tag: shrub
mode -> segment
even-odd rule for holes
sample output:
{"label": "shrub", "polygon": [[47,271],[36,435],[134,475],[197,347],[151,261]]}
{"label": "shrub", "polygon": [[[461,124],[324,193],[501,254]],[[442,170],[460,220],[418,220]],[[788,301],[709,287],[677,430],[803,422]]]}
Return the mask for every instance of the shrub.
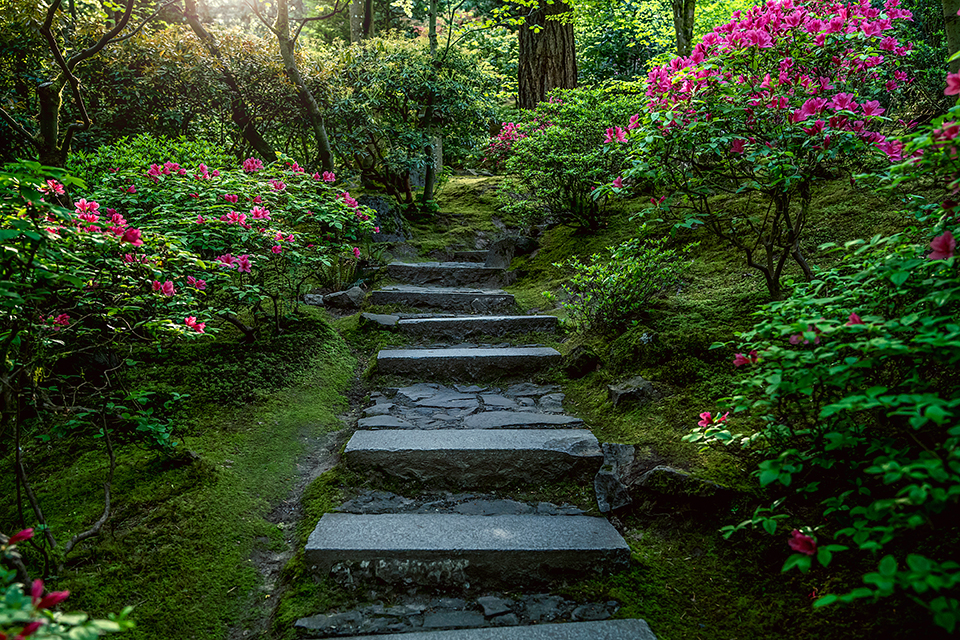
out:
{"label": "shrub", "polygon": [[527,114],[521,126],[511,132],[513,138],[505,164],[506,171],[514,180],[507,183],[500,198],[527,213],[528,221],[535,222],[545,219],[563,224],[594,230],[604,226],[606,219],[606,197],[595,197],[594,190],[597,186],[609,183],[619,176],[625,160],[625,154],[619,149],[603,151],[605,132],[611,123],[629,117],[633,89],[598,89],[555,91],[548,102],[540,103],[535,111]]}
{"label": "shrub", "polygon": [[[790,499],[792,512],[805,514],[792,531],[791,554],[782,568],[806,571],[815,563],[828,566],[834,554],[855,549],[879,558],[875,570],[863,575],[864,586],[820,597],[815,606],[864,598],[877,599],[901,591],[930,611],[935,623],[953,633],[960,615],[957,595],[960,576],[954,521],[960,494],[960,338],[960,276],[955,255],[959,205],[951,199],[927,204],[913,197],[920,226],[896,235],[849,243],[842,266],[821,273],[812,283],[799,285],[788,299],[765,306],[754,329],[742,335],[743,344],[733,363],[749,371],[730,407],[736,412],[729,420],[706,414],[687,441],[739,446],[755,461],[760,485],[776,492],[794,491],[739,525],[727,527],[727,533],[758,524],[774,534],[790,516],[779,508]],[[897,185],[920,176],[932,176],[956,191],[958,163],[953,141],[960,133],[958,106],[906,141],[905,154],[912,159],[892,167],[885,184]],[[760,422],[758,431],[734,435],[727,422],[739,422],[743,415]]]}
{"label": "shrub", "polygon": [[[813,274],[800,248],[810,212],[810,204],[818,182],[901,158],[902,144],[885,136],[893,126],[889,117],[912,73],[905,61],[911,46],[901,44],[894,35],[895,26],[911,15],[888,0],[885,12],[871,7],[866,0],[841,4],[819,0],[781,0],[753,8],[707,34],[688,58],[679,58],[649,73],[647,116],[632,133],[622,130],[636,162],[626,176],[652,178],[666,200],[662,206],[678,212],[681,226],[701,224],[745,256],[747,264],[763,273],[771,297],[780,297],[781,279],[788,259],[794,261],[809,279]],[[735,210],[714,199],[718,194],[755,194],[760,201],[755,211]]]}
{"label": "shrub", "polygon": [[[572,277],[561,287],[569,299],[560,304],[568,311],[578,330],[608,333],[621,329],[646,308],[653,299],[668,293],[679,284],[682,274],[689,263],[685,258],[685,252],[665,248],[667,237],[646,242],[636,239],[609,249],[609,256],[594,254],[586,265],[577,258],[553,266],[572,271]],[[550,293],[544,293],[546,297],[554,298]]]}

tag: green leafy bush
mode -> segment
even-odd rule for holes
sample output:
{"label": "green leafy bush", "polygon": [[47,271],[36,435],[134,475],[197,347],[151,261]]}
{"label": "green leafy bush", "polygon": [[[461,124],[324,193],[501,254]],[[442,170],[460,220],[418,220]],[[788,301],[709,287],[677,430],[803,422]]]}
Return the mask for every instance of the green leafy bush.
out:
{"label": "green leafy bush", "polygon": [[[586,264],[575,258],[553,266],[572,271],[572,277],[561,287],[569,298],[560,304],[568,311],[575,325],[579,330],[606,333],[623,328],[655,298],[668,293],[679,285],[683,273],[689,263],[685,258],[685,252],[666,248],[667,237],[647,242],[636,239],[610,249],[608,256],[594,254]],[[547,297],[554,299],[553,294],[545,293]]]}
{"label": "green leafy bush", "polygon": [[[501,191],[501,199],[507,207],[525,215],[529,223],[544,220],[595,230],[606,224],[606,197],[596,197],[595,187],[612,182],[620,173],[626,162],[626,152],[618,148],[604,149],[605,133],[611,123],[626,120],[635,108],[633,88],[622,87],[615,90],[601,88],[553,92],[549,102],[540,103],[535,111],[527,113],[506,155],[505,170],[509,177]],[[489,145],[492,150],[503,142],[495,137]]]}

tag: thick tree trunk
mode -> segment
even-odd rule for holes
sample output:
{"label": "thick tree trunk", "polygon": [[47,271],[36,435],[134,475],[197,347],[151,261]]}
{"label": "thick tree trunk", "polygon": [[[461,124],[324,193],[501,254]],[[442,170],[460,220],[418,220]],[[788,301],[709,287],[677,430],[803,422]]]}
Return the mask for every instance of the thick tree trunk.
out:
{"label": "thick tree trunk", "polygon": [[363,14],[364,0],[352,0],[349,11],[350,21],[350,42],[353,43],[359,42],[362,38],[362,30]]}
{"label": "thick tree trunk", "polygon": [[576,61],[573,24],[569,21],[564,22],[549,18],[571,12],[570,6],[557,0],[551,4],[541,4],[539,9],[528,17],[525,24],[519,31],[518,107],[532,110],[537,104],[545,99],[549,91],[556,88],[571,89],[577,86],[577,65]]}
{"label": "thick tree trunk", "polygon": [[278,14],[274,28],[278,39],[279,47],[284,66],[285,73],[297,89],[298,96],[316,137],[318,148],[318,155],[323,171],[333,171],[333,158],[322,112],[313,94],[306,85],[300,72],[295,55],[295,42],[290,35],[290,30],[288,8],[288,0],[280,0],[278,4]]}
{"label": "thick tree trunk", "polygon": [[[960,10],[960,0],[943,0],[943,6],[945,22],[945,29],[949,54],[952,55],[960,51],[960,16],[957,15]],[[949,62],[949,68],[950,72],[957,73],[960,69],[960,59]]]}
{"label": "thick tree trunk", "polygon": [[240,130],[243,137],[254,149],[261,156],[269,162],[276,158],[276,153],[270,144],[262,137],[257,128],[252,117],[248,112],[237,80],[227,68],[216,40],[202,25],[197,12],[196,0],[185,0],[185,8],[184,16],[198,38],[212,56],[216,58],[220,64],[221,78],[229,90],[231,118]]}
{"label": "thick tree trunk", "polygon": [[364,8],[362,24],[362,38],[371,38],[375,35],[374,26],[374,11],[373,0],[364,0]]}
{"label": "thick tree trunk", "polygon": [[696,0],[671,0],[673,12],[677,43],[677,49],[678,55],[686,57],[690,55],[692,51],[692,43],[695,20],[695,14]]}

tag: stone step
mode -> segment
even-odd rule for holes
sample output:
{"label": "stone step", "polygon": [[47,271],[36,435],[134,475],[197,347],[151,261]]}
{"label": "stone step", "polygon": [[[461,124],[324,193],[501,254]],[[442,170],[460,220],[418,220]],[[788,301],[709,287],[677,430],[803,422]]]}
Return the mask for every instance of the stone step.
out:
{"label": "stone step", "polygon": [[477,336],[501,336],[512,333],[557,332],[558,320],[555,316],[543,315],[508,316],[439,316],[429,315],[401,317],[397,315],[362,313],[361,320],[365,326],[377,329],[395,330],[413,337],[443,338],[459,340]]}
{"label": "stone step", "polygon": [[517,585],[541,584],[569,577],[584,579],[595,573],[604,573],[626,569],[630,560],[630,548],[607,519],[584,516],[547,516],[525,515],[476,516],[446,514],[387,514],[365,515],[326,512],[308,539],[305,549],[306,566],[321,577],[332,572],[337,581],[351,583],[378,581],[407,585],[420,584],[444,588],[467,589],[478,584],[516,589]]}
{"label": "stone step", "polygon": [[432,376],[451,379],[467,379],[474,380],[509,375],[518,375],[541,371],[556,365],[560,362],[561,356],[555,349],[543,347],[461,348],[454,347],[442,349],[419,349],[381,350],[377,357],[378,372],[382,374],[415,375],[419,377]]}
{"label": "stone step", "polygon": [[531,625],[523,626],[465,629],[453,629],[438,631],[425,631],[397,634],[354,636],[344,638],[344,640],[657,640],[646,621],[641,619],[623,619],[598,621]]}
{"label": "stone step", "polygon": [[489,255],[489,250],[474,250],[472,251],[460,251],[454,252],[453,260],[457,262],[484,263]]}
{"label": "stone step", "polygon": [[409,263],[393,262],[382,268],[381,273],[388,278],[411,285],[446,287],[475,287],[482,288],[499,287],[510,283],[515,279],[515,275],[507,272],[501,268],[492,268],[481,264],[465,262],[443,262]]}
{"label": "stone step", "polygon": [[417,337],[443,337],[455,339],[463,339],[473,336],[485,335],[498,336],[513,333],[544,332],[555,332],[558,326],[558,320],[555,316],[543,315],[529,315],[525,316],[465,316],[449,318],[410,318],[400,319],[397,324],[397,329],[404,334]]}
{"label": "stone step", "polygon": [[523,482],[550,482],[565,479],[588,483],[599,470],[604,458],[597,439],[587,429],[560,429],[488,430],[452,429],[448,430],[383,430],[354,432],[344,452],[347,463],[357,471],[376,470],[395,478],[428,482],[438,486],[473,487],[501,486]]}
{"label": "stone step", "polygon": [[498,289],[474,289],[414,286],[410,285],[394,285],[371,291],[367,297],[367,303],[374,305],[398,305],[410,307],[437,309],[447,311],[486,314],[510,311],[516,307],[513,295]]}

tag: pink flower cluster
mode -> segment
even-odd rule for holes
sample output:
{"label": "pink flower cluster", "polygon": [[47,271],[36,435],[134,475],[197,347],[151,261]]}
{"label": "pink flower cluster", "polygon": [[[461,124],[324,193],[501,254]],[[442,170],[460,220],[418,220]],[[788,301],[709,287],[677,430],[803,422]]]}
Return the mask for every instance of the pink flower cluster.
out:
{"label": "pink flower cluster", "polygon": [[167,297],[173,297],[176,293],[173,281],[168,280],[162,283],[155,280],[152,283],[152,289],[154,292],[158,292]]}
{"label": "pink flower cluster", "polygon": [[[120,239],[121,242],[127,242],[135,246],[140,246],[144,243],[141,238],[142,233],[140,229],[131,228],[121,214],[112,209],[105,209],[104,213],[110,216],[106,232]],[[96,224],[100,219],[100,207],[99,203],[81,198],[75,204],[75,216],[82,222],[78,226],[78,231],[83,231],[95,233],[104,231]]]}
{"label": "pink flower cluster", "polygon": [[511,122],[503,122],[499,133],[495,136],[491,138],[483,161],[492,161],[496,169],[508,157],[512,146],[516,141],[527,137],[527,134],[522,130],[518,124]]}
{"label": "pink flower cluster", "polygon": [[186,169],[181,168],[178,163],[166,162],[161,166],[153,163],[147,171],[146,176],[151,179],[152,182],[157,183],[161,175],[187,175]]}
{"label": "pink flower cluster", "polygon": [[218,170],[215,170],[211,172],[208,171],[208,167],[203,163],[200,163],[198,169],[199,173],[194,175],[194,178],[198,180],[208,180],[213,178],[211,177],[218,177],[220,174]]}
{"label": "pink flower cluster", "polygon": [[702,412],[699,417],[701,418],[697,425],[705,428],[715,424],[720,424],[727,421],[730,412],[727,412],[722,415],[716,415],[715,417],[709,412]]}
{"label": "pink flower cluster", "polygon": [[242,166],[243,171],[250,173],[256,172],[262,170],[264,166],[262,161],[254,157],[250,157],[243,161]]}
{"label": "pink flower cluster", "polygon": [[192,329],[198,333],[204,333],[205,325],[207,323],[197,322],[196,316],[189,316],[184,321],[185,325]]}
{"label": "pink flower cluster", "polygon": [[[761,119],[776,129],[787,123],[798,124],[808,136],[823,136],[816,148],[829,148],[835,131],[852,132],[885,153],[893,161],[901,160],[902,144],[870,129],[884,112],[878,100],[864,100],[859,105],[853,88],[873,91],[878,95],[895,90],[901,83],[913,82],[906,72],[895,68],[900,58],[908,54],[913,45],[903,45],[891,34],[897,20],[912,20],[911,12],[898,8],[900,0],[886,0],[883,12],[866,0],[839,2],[832,0],[770,0],[745,12],[735,12],[732,20],[708,33],[688,57],[675,58],[667,65],[653,69],[648,76],[648,111],[670,110],[684,114],[683,121],[662,127],[712,119],[713,115],[701,105],[712,95],[725,96],[732,90],[745,96],[746,127],[762,135]],[[772,144],[763,140],[734,139],[729,153],[744,154],[748,143]],[[608,128],[606,142],[622,141],[622,128]],[[771,48],[778,53],[763,58],[759,51]],[[956,87],[960,94],[960,75]]]}
{"label": "pink flower cluster", "polygon": [[237,268],[239,273],[250,273],[252,264],[247,253],[236,257],[232,256],[232,254],[228,253],[215,258],[218,261],[230,268]]}
{"label": "pink flower cluster", "polygon": [[294,173],[304,173],[304,169],[297,164],[299,163],[295,162],[289,162],[285,163],[288,168],[288,170]]}
{"label": "pink flower cluster", "polygon": [[286,185],[283,181],[276,179],[270,179],[268,182],[272,187],[275,191],[282,191],[286,189]]}

